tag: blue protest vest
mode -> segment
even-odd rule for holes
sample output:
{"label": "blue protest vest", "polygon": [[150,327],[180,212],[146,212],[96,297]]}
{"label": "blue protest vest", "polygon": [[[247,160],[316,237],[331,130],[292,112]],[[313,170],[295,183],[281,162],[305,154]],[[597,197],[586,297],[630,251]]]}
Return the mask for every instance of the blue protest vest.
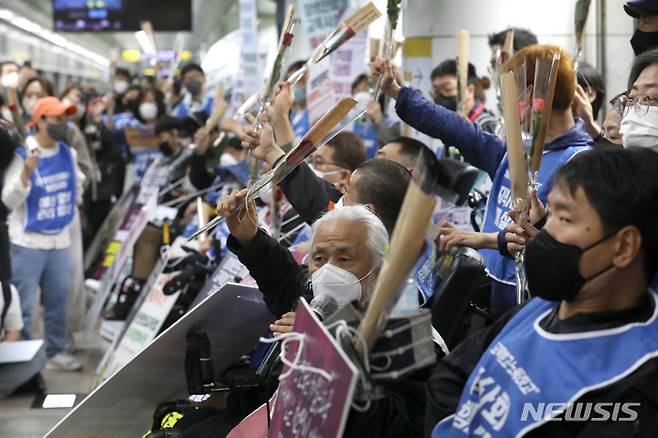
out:
{"label": "blue protest vest", "polygon": [[436,280],[433,274],[433,269],[435,260],[434,253],[435,246],[430,239],[426,238],[423,251],[414,269],[415,275],[414,275],[417,286],[421,294],[423,301],[420,306],[423,306],[432,298],[434,293]]}
{"label": "blue protest vest", "polygon": [[[212,186],[223,184],[225,184],[211,191],[206,194],[206,200],[211,203],[217,203],[222,197],[230,194],[232,190],[238,190],[244,187],[247,187],[249,178],[249,165],[247,160],[243,160],[236,164],[227,166],[216,166],[214,170],[215,178],[213,181]],[[232,178],[237,181],[237,183],[233,183],[229,180]]]}
{"label": "blue protest vest", "polygon": [[113,117],[113,130],[122,130],[127,127],[131,126],[137,122],[137,120],[131,112],[127,111],[122,113],[116,114]]}
{"label": "blue protest vest", "polygon": [[367,159],[373,159],[375,156],[380,145],[378,144],[377,133],[374,124],[369,121],[356,121],[353,125],[353,133],[357,135],[362,141],[365,148]]}
{"label": "blue protest vest", "polygon": [[[512,202],[511,183],[509,175],[509,161],[505,155],[495,175],[485,211],[485,218],[482,230],[483,233],[499,232],[503,230],[511,223],[511,218],[506,213],[512,209]],[[578,152],[589,149],[587,146],[573,146],[562,149],[545,151],[542,159],[538,177],[540,185],[537,191],[537,197],[545,204],[551,188],[551,178],[555,172]],[[514,285],[514,260],[503,256],[496,250],[482,248],[481,252],[485,262],[487,273],[496,281],[507,284]]]}
{"label": "blue protest vest", "polygon": [[301,139],[310,129],[309,112],[307,108],[303,110],[293,110],[291,114],[291,119],[294,135],[297,139]]}
{"label": "blue protest vest", "polygon": [[136,181],[140,181],[143,177],[146,171],[153,161],[157,160],[163,156],[161,152],[157,150],[149,150],[133,151],[133,155],[135,166],[135,173]]}
{"label": "blue protest vest", "polygon": [[[177,107],[173,111],[175,117],[181,119],[185,119],[189,114],[189,109],[185,102],[181,101]],[[200,110],[205,112],[209,116],[211,115],[213,107],[213,97],[207,96],[201,109]]]}
{"label": "blue protest vest", "polygon": [[465,386],[457,409],[454,414],[444,419],[435,426],[432,437],[496,436],[515,437],[522,436],[564,412],[564,420],[577,419],[582,421],[599,416],[592,406],[570,405],[589,392],[615,383],[658,355],[658,310],[656,293],[650,292],[654,308],[652,316],[645,322],[637,322],[610,329],[564,334],[547,333],[539,324],[552,310],[557,303],[534,298],[508,322],[477,363]]}
{"label": "blue protest vest", "polygon": [[[59,234],[72,220],[75,212],[76,192],[76,167],[69,146],[61,140],[58,144],[58,150],[55,155],[48,157],[40,157],[37,169],[30,177],[31,189],[26,202],[26,218],[24,226],[25,231],[49,235]],[[16,150],[17,154],[25,160],[27,151],[21,147]]]}

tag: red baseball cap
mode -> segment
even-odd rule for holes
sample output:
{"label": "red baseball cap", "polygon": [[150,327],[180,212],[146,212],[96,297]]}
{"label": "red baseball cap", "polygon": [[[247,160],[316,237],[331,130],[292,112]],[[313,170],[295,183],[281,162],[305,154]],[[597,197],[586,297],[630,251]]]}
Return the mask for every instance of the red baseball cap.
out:
{"label": "red baseball cap", "polygon": [[71,115],[75,114],[77,109],[75,105],[68,105],[64,103],[56,97],[50,96],[38,99],[33,110],[33,116],[32,121],[35,125],[44,116],[59,116],[64,114]]}

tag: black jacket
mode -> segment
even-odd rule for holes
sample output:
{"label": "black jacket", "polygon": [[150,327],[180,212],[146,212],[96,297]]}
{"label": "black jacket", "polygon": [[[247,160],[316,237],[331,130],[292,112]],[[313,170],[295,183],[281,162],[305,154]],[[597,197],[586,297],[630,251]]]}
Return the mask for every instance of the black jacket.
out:
{"label": "black jacket", "polygon": [[189,164],[190,164],[190,171],[189,175],[190,181],[198,190],[202,190],[211,186],[215,178],[214,173],[209,171],[207,167],[207,154],[200,155],[196,154],[192,154]]}
{"label": "black jacket", "polygon": [[231,234],[228,238],[227,245],[230,251],[236,254],[241,263],[247,267],[251,276],[255,279],[263,296],[268,309],[274,316],[279,317],[288,312],[293,310],[299,297],[304,296],[309,302],[313,297],[307,268],[298,264],[287,249],[263,231],[259,229],[253,240],[247,246],[242,246]]}
{"label": "black jacket", "polygon": [[[250,274],[257,282],[268,308],[272,314],[278,317],[289,311],[293,310],[298,298],[303,295],[309,303],[313,296],[307,267],[298,265],[288,250],[260,229],[254,238],[247,246],[242,246],[233,236],[229,236],[227,243],[229,248],[249,270]],[[369,410],[363,413],[352,410],[349,415],[343,438],[382,437],[422,437],[423,415],[425,408],[424,385],[431,368],[422,370],[404,379],[385,383],[383,387],[386,396],[373,402]]]}
{"label": "black jacket", "polygon": [[[634,422],[549,422],[527,434],[526,437],[594,437],[598,438],[611,437],[658,437],[658,358],[654,358],[618,382],[582,396],[577,402],[639,402],[638,420]],[[425,430],[425,435],[429,437],[436,423],[455,412],[467,379],[482,355],[505,325],[523,306],[518,306],[505,314],[493,325],[475,333],[466,339],[447,356],[437,364],[432,375],[427,383]],[[579,314],[564,320],[557,318],[557,307],[540,324],[547,331],[553,333],[572,333],[611,328],[637,321],[646,321],[653,314],[653,300],[647,295],[646,299],[636,307],[620,311],[604,312],[589,314]]]}
{"label": "black jacket", "polygon": [[308,224],[311,225],[327,211],[329,202],[336,202],[342,197],[342,193],[338,190],[332,184],[317,176],[313,172],[306,163],[302,163],[285,178],[279,184],[289,202],[299,214],[301,219]]}

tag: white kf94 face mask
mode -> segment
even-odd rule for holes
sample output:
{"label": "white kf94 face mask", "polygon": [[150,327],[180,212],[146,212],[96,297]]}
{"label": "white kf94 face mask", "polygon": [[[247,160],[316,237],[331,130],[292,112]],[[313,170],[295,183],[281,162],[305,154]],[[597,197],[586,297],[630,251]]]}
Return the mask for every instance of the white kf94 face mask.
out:
{"label": "white kf94 face mask", "polygon": [[338,169],[331,171],[321,171],[315,168],[314,166],[310,165],[310,168],[316,176],[320,178],[324,178],[328,176],[340,173],[343,169]]}
{"label": "white kf94 face mask", "polygon": [[[312,274],[311,279],[314,297],[322,295],[328,295],[335,299],[339,308],[348,303],[355,300],[360,300],[362,296],[362,291],[360,281],[355,275],[346,270],[331,264],[327,263]],[[363,278],[367,277],[372,271],[367,274]]]}
{"label": "white kf94 face mask", "polygon": [[622,136],[624,148],[633,146],[649,148],[658,151],[658,107],[650,106],[646,114],[642,115],[632,108],[628,112],[623,118],[620,127],[620,132]]}

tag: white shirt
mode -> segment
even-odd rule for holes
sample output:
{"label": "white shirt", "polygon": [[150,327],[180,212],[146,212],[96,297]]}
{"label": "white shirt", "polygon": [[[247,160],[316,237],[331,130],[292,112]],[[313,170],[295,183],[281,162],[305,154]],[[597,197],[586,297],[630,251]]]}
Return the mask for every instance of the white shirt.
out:
{"label": "white shirt", "polygon": [[[11,295],[11,299],[4,323],[4,331],[7,332],[20,331],[23,327],[23,323],[20,304],[20,299],[16,289],[13,285],[10,285]],[[4,299],[4,295],[0,289],[0,316],[3,311],[5,306]]]}
{"label": "white shirt", "polygon": [[[61,232],[55,235],[49,235],[25,231],[24,226],[26,219],[26,201],[31,191],[31,182],[26,188],[21,180],[21,175],[24,165],[24,160],[16,153],[6,172],[1,197],[2,201],[11,211],[8,217],[9,234],[11,243],[16,245],[34,249],[62,249],[70,247],[71,243],[69,225],[63,228]],[[35,148],[39,151],[40,157],[47,157],[55,155],[59,152],[59,144],[52,148],[45,148],[39,145],[34,136],[29,136],[26,140],[26,149],[30,150]],[[76,185],[77,205],[81,203],[83,190],[84,176],[76,164]],[[73,159],[77,164],[77,154],[74,149],[70,148]]]}

